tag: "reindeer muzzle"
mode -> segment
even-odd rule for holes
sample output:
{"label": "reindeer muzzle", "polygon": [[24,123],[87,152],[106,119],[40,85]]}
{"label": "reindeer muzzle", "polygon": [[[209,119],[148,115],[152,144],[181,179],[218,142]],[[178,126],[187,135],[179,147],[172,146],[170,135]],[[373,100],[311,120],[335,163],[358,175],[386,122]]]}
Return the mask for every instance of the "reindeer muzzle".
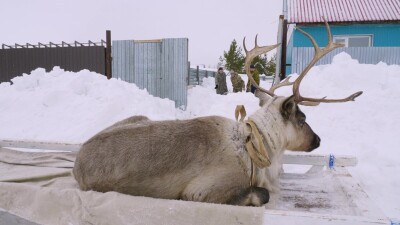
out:
{"label": "reindeer muzzle", "polygon": [[321,140],[318,135],[315,134],[314,138],[312,142],[312,144],[310,148],[307,152],[310,152],[319,147],[320,145]]}

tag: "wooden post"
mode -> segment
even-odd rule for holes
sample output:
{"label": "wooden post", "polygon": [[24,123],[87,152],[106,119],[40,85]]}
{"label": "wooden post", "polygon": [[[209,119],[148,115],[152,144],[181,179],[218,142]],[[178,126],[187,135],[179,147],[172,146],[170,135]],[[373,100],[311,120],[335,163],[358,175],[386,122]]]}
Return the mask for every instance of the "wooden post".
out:
{"label": "wooden post", "polygon": [[279,45],[276,51],[277,56],[276,57],[276,65],[275,76],[272,86],[279,83],[281,80],[281,61],[282,55],[281,57],[282,51],[282,46],[283,46],[282,41],[283,26],[284,16],[280,14],[279,19],[278,29],[277,38],[277,43],[280,43],[281,45]]}
{"label": "wooden post", "polygon": [[200,81],[199,76],[199,66],[195,67],[197,68],[196,71],[196,77],[198,85],[200,85],[200,83],[199,79]]}
{"label": "wooden post", "polygon": [[106,59],[105,72],[108,79],[111,79],[112,75],[112,64],[111,47],[111,32],[112,31],[108,30],[106,32]]}
{"label": "wooden post", "polygon": [[282,80],[286,78],[286,64],[287,46],[287,21],[286,18],[283,22],[282,38],[281,51],[281,59],[280,80]]}

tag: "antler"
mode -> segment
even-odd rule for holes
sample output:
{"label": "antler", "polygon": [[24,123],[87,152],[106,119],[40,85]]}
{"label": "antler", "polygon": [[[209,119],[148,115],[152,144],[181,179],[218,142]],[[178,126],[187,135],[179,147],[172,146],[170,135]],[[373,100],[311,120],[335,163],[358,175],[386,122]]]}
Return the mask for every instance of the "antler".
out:
{"label": "antler", "polygon": [[325,23],[327,29],[328,39],[328,44],[323,49],[319,48],[319,47],[314,39],[311,35],[299,28],[295,28],[298,30],[309,38],[313,45],[315,50],[315,54],[312,60],[307,66],[301,73],[294,83],[293,88],[293,93],[295,97],[295,101],[298,103],[302,103],[305,105],[317,105],[322,102],[326,103],[341,102],[354,101],[356,97],[360,96],[364,92],[360,91],[355,93],[351,95],[346,98],[340,99],[326,99],[326,97],[317,99],[313,98],[309,98],[301,96],[299,91],[299,87],[302,80],[309,71],[315,64],[321,58],[333,50],[340,47],[344,47],[344,44],[334,43],[333,44],[332,40],[330,28],[327,22],[324,17],[322,17]]}
{"label": "antler", "polygon": [[[271,87],[269,90],[269,92],[270,90],[273,94],[275,90],[281,87],[285,86],[289,86],[294,84],[296,82],[289,82],[289,81],[291,77],[288,77],[286,78],[279,83]],[[305,101],[297,103],[299,104],[307,106],[316,106],[320,104],[320,102],[308,102]]]}
{"label": "antler", "polygon": [[258,46],[257,41],[257,36],[259,35],[256,35],[255,40],[255,47],[249,51],[246,48],[245,41],[245,37],[243,40],[243,47],[245,51],[246,55],[245,62],[245,70],[249,80],[253,86],[254,86],[259,90],[266,93],[271,96],[275,96],[275,94],[274,93],[264,89],[259,86],[255,81],[250,73],[250,65],[253,59],[257,56],[268,52],[274,49],[281,44],[278,44],[270,46],[261,46],[263,47]]}
{"label": "antler", "polygon": [[281,87],[285,86],[289,86],[294,84],[294,82],[289,82],[289,81],[291,77],[288,77],[284,79],[284,80],[277,84],[273,86],[268,90],[273,93],[274,93],[275,90]]}

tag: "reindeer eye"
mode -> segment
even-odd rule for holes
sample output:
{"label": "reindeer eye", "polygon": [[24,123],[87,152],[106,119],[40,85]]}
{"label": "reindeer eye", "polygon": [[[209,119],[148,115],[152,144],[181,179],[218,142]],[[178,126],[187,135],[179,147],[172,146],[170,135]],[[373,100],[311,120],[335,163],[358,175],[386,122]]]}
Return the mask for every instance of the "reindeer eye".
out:
{"label": "reindeer eye", "polygon": [[302,126],[303,128],[303,126],[305,123],[305,119],[300,119],[298,122],[301,128]]}

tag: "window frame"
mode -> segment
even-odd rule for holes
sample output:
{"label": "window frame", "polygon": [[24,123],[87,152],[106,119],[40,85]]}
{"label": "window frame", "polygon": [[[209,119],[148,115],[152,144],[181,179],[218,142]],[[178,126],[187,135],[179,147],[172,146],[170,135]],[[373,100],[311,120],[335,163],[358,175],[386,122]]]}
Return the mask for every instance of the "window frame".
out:
{"label": "window frame", "polygon": [[336,39],[343,39],[345,40],[344,45],[345,43],[345,47],[349,47],[348,45],[350,37],[351,38],[363,38],[368,37],[369,39],[369,46],[364,46],[367,47],[372,47],[373,45],[373,35],[371,34],[359,34],[355,35],[333,35],[333,42],[336,42]]}

